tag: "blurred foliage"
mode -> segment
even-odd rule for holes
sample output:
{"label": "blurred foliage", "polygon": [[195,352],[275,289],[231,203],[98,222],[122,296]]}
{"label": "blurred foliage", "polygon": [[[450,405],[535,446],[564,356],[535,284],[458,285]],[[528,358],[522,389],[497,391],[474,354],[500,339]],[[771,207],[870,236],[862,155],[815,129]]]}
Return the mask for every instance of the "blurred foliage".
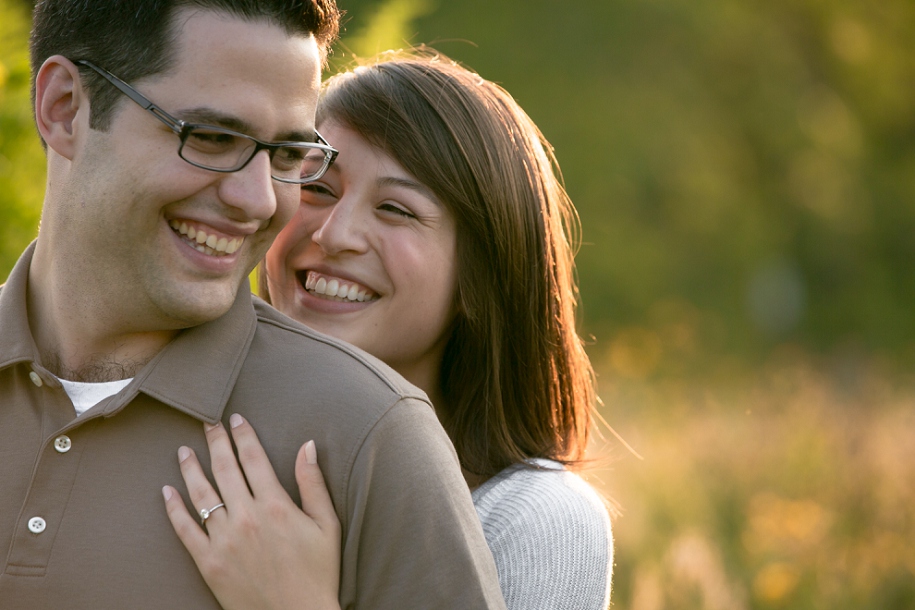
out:
{"label": "blurred foliage", "polygon": [[[646,459],[639,461],[613,446],[614,464],[593,470],[590,479],[623,507],[615,526],[617,549],[613,607],[635,610],[864,608],[899,610],[915,607],[915,512],[915,378],[909,369],[915,350],[915,204],[915,5],[909,0],[862,3],[845,0],[570,0],[560,3],[543,0],[338,0],[347,13],[342,40],[331,59],[331,72],[382,49],[427,42],[510,90],[555,146],[571,196],[581,213],[584,243],[578,257],[586,332],[600,377],[605,417]],[[43,187],[44,160],[28,109],[27,0],[0,1],[0,279],[36,232]]]}
{"label": "blurred foliage", "polygon": [[[332,70],[345,66],[351,57],[425,41],[509,88],[554,144],[570,191],[583,219],[585,243],[578,258],[584,305],[584,327],[602,356],[621,342],[640,341],[651,357],[622,374],[665,374],[665,366],[690,367],[702,374],[726,357],[761,363],[771,349],[785,342],[798,342],[815,352],[860,348],[885,353],[903,366],[915,359],[915,251],[915,208],[910,201],[915,181],[915,6],[908,0],[864,4],[838,0],[754,2],[707,0],[526,1],[340,0],[347,13],[342,40],[332,58]],[[0,200],[0,277],[5,274],[15,254],[35,233],[42,162],[25,105],[25,0],[2,0],[2,140],[0,148]]]}
{"label": "blurred foliage", "polygon": [[[374,4],[358,10],[359,19],[354,21],[349,12],[344,17],[345,30],[335,53],[331,58],[331,72],[338,71],[347,67],[352,57],[369,57],[382,51],[404,47],[404,42],[412,37],[412,24],[416,18],[434,12],[434,0],[389,0]],[[340,7],[347,11],[348,4],[338,2]]]}
{"label": "blurred foliage", "polygon": [[45,179],[45,158],[34,127],[29,103],[30,73],[27,48],[29,21],[27,7],[22,3],[9,0],[0,0],[0,279],[4,279],[26,245],[36,236]]}
{"label": "blurred foliage", "polygon": [[[759,363],[770,349],[785,341],[799,341],[817,352],[850,346],[885,351],[907,363],[915,354],[915,253],[915,208],[911,201],[915,175],[915,6],[908,0],[867,3],[822,0],[747,2],[730,0],[492,1],[428,2],[399,46],[425,41],[511,90],[553,143],[584,225],[585,245],[578,256],[587,330],[597,338],[597,348],[629,327],[657,336],[663,354],[680,349],[663,341],[664,328],[675,324],[695,345],[689,363],[703,367],[730,353]],[[340,0],[352,17],[347,34],[364,31],[366,19],[389,4],[378,0]]]}

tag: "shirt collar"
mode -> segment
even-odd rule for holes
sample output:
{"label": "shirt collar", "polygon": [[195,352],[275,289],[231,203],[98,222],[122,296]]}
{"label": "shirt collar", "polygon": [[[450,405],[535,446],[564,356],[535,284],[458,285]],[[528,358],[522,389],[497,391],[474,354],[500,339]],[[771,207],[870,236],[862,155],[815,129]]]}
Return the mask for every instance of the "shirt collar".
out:
{"label": "shirt collar", "polygon": [[34,240],[26,249],[14,266],[0,292],[0,370],[20,362],[39,361],[38,351],[29,328],[27,314],[27,286],[29,270],[36,243]]}
{"label": "shirt collar", "polygon": [[256,317],[247,279],[241,287],[234,303],[227,313],[217,319],[183,331],[139,372],[134,381],[140,381],[139,390],[194,417],[212,423],[219,421],[248,353],[256,328]]}
{"label": "shirt collar", "polygon": [[[182,331],[139,372],[130,385],[129,397],[141,392],[192,416],[212,424],[220,420],[250,347],[256,327],[256,319],[249,284],[245,281],[229,311],[218,319]],[[0,369],[22,362],[40,363],[40,357],[29,327],[27,309],[27,284],[30,265],[35,247],[34,241],[25,251],[14,267],[0,293]],[[122,401],[114,401],[105,410],[107,414],[123,407]]]}

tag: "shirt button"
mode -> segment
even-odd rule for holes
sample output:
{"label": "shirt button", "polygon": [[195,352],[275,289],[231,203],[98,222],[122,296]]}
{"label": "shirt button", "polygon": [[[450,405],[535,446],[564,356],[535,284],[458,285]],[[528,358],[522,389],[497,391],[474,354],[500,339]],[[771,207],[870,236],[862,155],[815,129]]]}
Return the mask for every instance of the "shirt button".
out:
{"label": "shirt button", "polygon": [[40,517],[32,517],[28,523],[28,527],[30,531],[36,534],[42,533],[46,528],[46,523],[44,519]]}
{"label": "shirt button", "polygon": [[38,387],[42,387],[43,383],[41,377],[34,371],[29,372],[29,376],[32,382]]}
{"label": "shirt button", "polygon": [[65,453],[70,450],[72,445],[71,440],[67,435],[61,435],[55,439],[54,443],[54,447],[58,453]]}

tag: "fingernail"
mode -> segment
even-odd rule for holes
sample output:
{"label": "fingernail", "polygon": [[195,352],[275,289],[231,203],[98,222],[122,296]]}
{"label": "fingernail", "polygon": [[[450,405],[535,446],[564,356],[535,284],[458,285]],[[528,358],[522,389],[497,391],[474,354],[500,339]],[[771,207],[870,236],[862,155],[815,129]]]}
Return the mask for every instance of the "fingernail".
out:
{"label": "fingernail", "polygon": [[232,414],[229,419],[230,426],[233,428],[237,428],[239,426],[244,422],[244,418],[238,414]]}
{"label": "fingernail", "polygon": [[185,446],[181,446],[178,450],[178,454],[179,462],[185,461],[190,455],[190,450]]}
{"label": "fingernail", "polygon": [[305,445],[305,452],[306,462],[309,464],[317,464],[317,457],[315,444],[313,440],[309,440]]}
{"label": "fingernail", "polygon": [[163,486],[162,491],[165,501],[169,501],[171,498],[173,494],[172,489],[168,486]]}
{"label": "fingernail", "polygon": [[215,424],[211,424],[207,422],[204,422],[205,431],[209,432],[210,431],[216,428],[221,424],[217,421]]}

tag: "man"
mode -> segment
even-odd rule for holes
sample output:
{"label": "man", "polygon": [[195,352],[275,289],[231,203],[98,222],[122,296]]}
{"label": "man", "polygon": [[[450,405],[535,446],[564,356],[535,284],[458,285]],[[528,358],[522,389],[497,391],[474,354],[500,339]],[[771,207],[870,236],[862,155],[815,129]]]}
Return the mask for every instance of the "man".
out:
{"label": "man", "polygon": [[[205,461],[207,450],[203,424],[227,423],[236,412],[255,427],[286,491],[297,497],[293,463],[301,442],[314,438],[342,530],[340,606],[362,608],[503,607],[495,572],[453,451],[424,396],[378,362],[349,347],[307,330],[250,297],[246,277],[298,205],[300,181],[321,173],[335,153],[313,130],[322,59],[337,30],[338,13],[331,0],[256,2],[249,0],[199,0],[195,2],[46,0],[37,4],[32,41],[35,121],[48,153],[48,177],[40,235],[22,256],[0,292],[0,543],[5,559],[0,576],[0,608],[219,608],[169,522],[162,504],[161,486],[181,482],[176,451],[186,445]],[[223,507],[193,505],[191,511],[219,516]]]}

